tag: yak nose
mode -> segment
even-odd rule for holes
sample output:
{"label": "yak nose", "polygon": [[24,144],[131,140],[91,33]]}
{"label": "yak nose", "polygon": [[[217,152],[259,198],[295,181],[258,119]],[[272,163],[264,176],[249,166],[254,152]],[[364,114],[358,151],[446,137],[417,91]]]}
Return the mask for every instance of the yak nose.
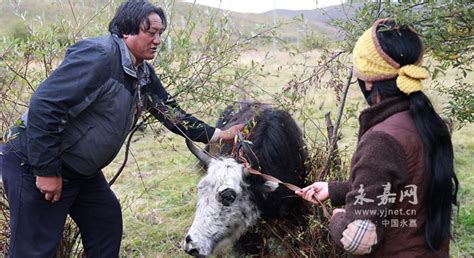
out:
{"label": "yak nose", "polygon": [[193,246],[192,239],[190,235],[187,235],[185,239],[185,249],[184,247],[185,252],[192,256],[197,257],[204,257],[204,256],[200,254],[199,250]]}
{"label": "yak nose", "polygon": [[187,235],[185,241],[186,239],[186,243],[188,243],[192,242],[192,239],[190,235]]}

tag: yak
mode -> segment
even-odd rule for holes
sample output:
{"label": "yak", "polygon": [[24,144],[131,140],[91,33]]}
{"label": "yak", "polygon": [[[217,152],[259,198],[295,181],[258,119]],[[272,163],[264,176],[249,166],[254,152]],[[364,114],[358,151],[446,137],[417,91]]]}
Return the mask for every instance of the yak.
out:
{"label": "yak", "polygon": [[[198,198],[194,220],[184,240],[184,249],[188,254],[199,257],[211,255],[228,246],[232,246],[240,238],[261,218],[266,220],[281,219],[289,219],[301,216],[300,209],[303,203],[301,199],[296,197],[292,191],[280,184],[265,179],[261,176],[250,173],[240,161],[231,155],[236,146],[229,144],[218,147],[214,146],[206,146],[207,152],[193,145],[190,141],[186,141],[188,148],[197,157],[207,170],[207,174],[201,179],[197,187]],[[252,124],[247,140],[242,143],[244,152],[251,166],[262,173],[270,175],[284,182],[299,186],[303,186],[306,174],[305,169],[305,162],[308,156],[301,131],[294,119],[285,111],[272,109],[267,105],[255,103],[241,102],[226,109],[215,127],[225,129],[235,124],[242,123]]]}

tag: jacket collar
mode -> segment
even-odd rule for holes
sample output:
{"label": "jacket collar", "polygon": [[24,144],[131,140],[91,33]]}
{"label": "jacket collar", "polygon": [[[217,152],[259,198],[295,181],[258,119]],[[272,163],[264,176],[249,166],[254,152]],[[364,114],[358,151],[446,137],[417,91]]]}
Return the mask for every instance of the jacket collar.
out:
{"label": "jacket collar", "polygon": [[[123,69],[125,73],[135,78],[138,78],[136,70],[134,66],[131,58],[131,54],[123,39],[118,37],[118,35],[114,34],[113,33],[112,37],[119,47],[120,52],[121,56],[121,61]],[[147,66],[144,61],[143,65],[145,74],[148,75],[150,74],[148,70],[148,66]]]}
{"label": "jacket collar", "polygon": [[360,126],[359,131],[359,140],[365,132],[372,127],[377,124],[383,121],[394,114],[400,112],[410,109],[410,103],[408,98],[404,96],[399,96],[386,99],[379,103],[371,106],[368,108],[362,111],[359,117],[359,122]]}

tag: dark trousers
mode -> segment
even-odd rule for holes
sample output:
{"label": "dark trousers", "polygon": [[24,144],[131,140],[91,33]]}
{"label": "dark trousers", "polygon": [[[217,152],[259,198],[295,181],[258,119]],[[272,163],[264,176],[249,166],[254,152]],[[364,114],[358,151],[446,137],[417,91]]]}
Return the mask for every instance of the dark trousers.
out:
{"label": "dark trousers", "polygon": [[9,202],[11,234],[10,242],[9,257],[55,257],[68,213],[79,227],[85,252],[88,257],[118,257],[122,233],[122,221],[121,208],[119,202],[107,183],[102,172],[91,178],[67,181],[63,180],[62,192],[60,201],[53,203],[45,200],[44,196],[36,187],[36,177],[21,165],[21,161],[8,145],[0,145],[0,174],[2,174],[4,188]]}

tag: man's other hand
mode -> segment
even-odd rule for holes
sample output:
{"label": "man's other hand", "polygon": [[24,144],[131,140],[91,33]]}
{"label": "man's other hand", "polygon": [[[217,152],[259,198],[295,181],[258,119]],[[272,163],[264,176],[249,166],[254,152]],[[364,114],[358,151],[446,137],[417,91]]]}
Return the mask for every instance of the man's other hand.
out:
{"label": "man's other hand", "polygon": [[62,178],[59,176],[37,176],[36,179],[36,186],[39,190],[41,193],[45,194],[45,198],[47,201],[51,201],[53,203],[59,201],[61,196],[62,184]]}

